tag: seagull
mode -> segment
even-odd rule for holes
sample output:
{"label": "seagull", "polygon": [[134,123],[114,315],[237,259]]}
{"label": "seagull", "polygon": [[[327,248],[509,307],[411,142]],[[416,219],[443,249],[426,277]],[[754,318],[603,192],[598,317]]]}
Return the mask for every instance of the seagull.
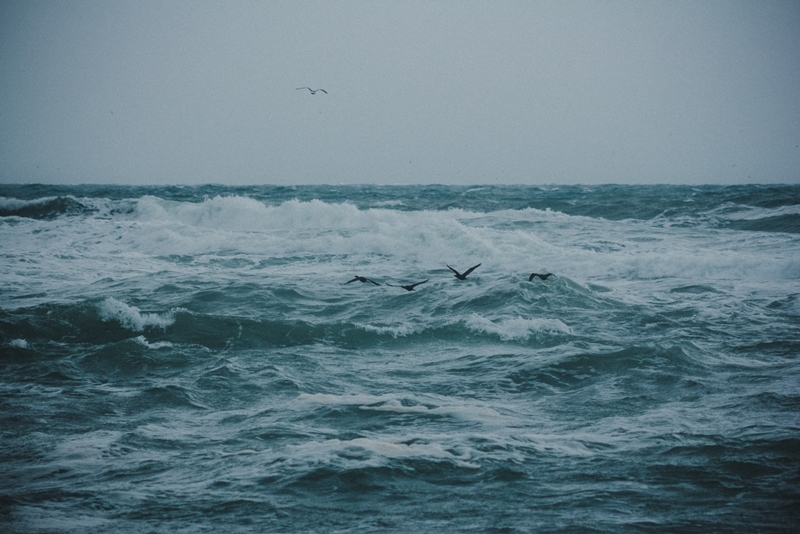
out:
{"label": "seagull", "polygon": [[455,277],[460,280],[465,280],[468,275],[474,270],[481,265],[480,262],[479,264],[474,266],[470,268],[462,274],[457,271],[448,265],[447,266],[449,269],[455,273]]}
{"label": "seagull", "polygon": [[549,276],[555,276],[551,273],[542,274],[536,273],[532,273],[529,278],[529,281],[531,281],[536,277],[538,276],[541,280],[546,280]]}
{"label": "seagull", "polygon": [[426,279],[426,280],[412,284],[408,285],[399,285],[399,286],[391,284],[386,284],[387,286],[396,287],[400,287],[408,291],[414,291],[414,288],[419,285],[423,284],[429,281],[429,279]]}
{"label": "seagull", "polygon": [[322,93],[328,94],[326,90],[319,88],[321,89],[312,89],[309,87],[298,87],[300,88],[296,88],[296,90],[308,89],[312,95],[314,95],[319,91],[324,92]]}
{"label": "seagull", "polygon": [[345,283],[345,285],[353,282],[358,281],[364,283],[369,282],[377,286],[381,285],[380,284],[368,278],[361,276],[356,275],[354,278]]}

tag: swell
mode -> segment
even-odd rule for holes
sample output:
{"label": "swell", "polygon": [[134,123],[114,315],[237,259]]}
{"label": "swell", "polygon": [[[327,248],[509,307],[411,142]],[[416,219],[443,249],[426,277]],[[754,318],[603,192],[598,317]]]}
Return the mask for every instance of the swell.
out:
{"label": "swell", "polygon": [[0,217],[18,217],[42,220],[52,220],[67,215],[73,216],[94,214],[97,210],[75,198],[71,196],[44,198],[28,201],[11,198],[0,198]]}
{"label": "swell", "polygon": [[287,318],[275,319],[193,312],[185,308],[174,308],[165,312],[144,312],[114,299],[87,301],[73,305],[52,304],[0,313],[0,333],[5,345],[19,352],[41,350],[46,346],[54,344],[101,346],[139,338],[151,348],[173,345],[193,345],[213,350],[229,348],[244,349],[287,347],[322,344],[358,349],[384,345],[397,346],[434,341],[489,340],[524,343],[538,339],[548,342],[570,334],[569,327],[557,319],[531,318],[488,319],[476,314],[453,319],[427,320],[405,318],[390,322],[366,318],[362,321],[329,319],[315,321]]}
{"label": "swell", "polygon": [[727,222],[724,226],[736,230],[766,232],[800,233],[800,213],[793,213],[781,215],[769,215],[754,219],[743,219]]}
{"label": "swell", "polygon": [[217,185],[185,186],[50,186],[34,185],[0,185],[0,213],[7,209],[11,215],[18,210],[36,217],[48,217],[91,209],[90,205],[77,199],[109,200],[113,202],[150,197],[185,205],[206,203],[217,198],[249,198],[268,207],[278,207],[284,203],[298,202],[303,204],[318,201],[329,205],[351,204],[361,211],[378,208],[400,211],[445,211],[456,209],[477,213],[511,210],[518,211],[528,209],[559,212],[572,216],[599,218],[615,221],[626,219],[647,220],[668,217],[684,218],[703,214],[724,205],[776,210],[783,207],[800,205],[800,187],[787,185],[765,186],[625,186],[611,185],[589,186],[437,186],[377,186],[373,185],[335,186],[251,186],[233,187]]}

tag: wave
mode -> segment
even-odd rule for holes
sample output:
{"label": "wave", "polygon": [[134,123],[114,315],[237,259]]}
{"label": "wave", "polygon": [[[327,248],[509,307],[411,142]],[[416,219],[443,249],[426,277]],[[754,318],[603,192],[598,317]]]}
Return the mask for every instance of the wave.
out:
{"label": "wave", "polygon": [[454,451],[439,443],[431,442],[410,442],[401,438],[362,438],[348,440],[332,439],[289,446],[287,449],[294,461],[336,463],[344,462],[349,465],[348,469],[358,466],[369,465],[374,467],[388,464],[392,460],[420,460],[430,462],[448,462],[460,467],[475,469],[481,467],[470,461],[473,455],[468,449],[461,452]]}
{"label": "wave", "polygon": [[163,348],[168,340],[163,338],[169,335],[168,328],[174,325],[179,314],[186,311],[177,307],[161,314],[144,312],[111,296],[99,301],[94,299],[71,304],[58,304],[50,303],[32,307],[18,309],[11,313],[0,313],[0,338],[12,340],[16,340],[13,346],[20,348],[52,343],[65,343],[69,344],[82,343],[101,346],[130,339],[132,334],[146,332],[150,335],[160,338],[149,344],[142,335],[136,338],[140,344],[154,348]]}
{"label": "wave", "polygon": [[175,311],[169,312],[163,316],[153,313],[143,313],[137,308],[124,303],[112,297],[108,297],[98,305],[98,309],[100,317],[103,321],[115,321],[125,328],[137,332],[142,332],[147,326],[157,327],[163,329],[175,323]]}
{"label": "wave", "polygon": [[18,217],[42,220],[52,220],[65,215],[82,215],[94,213],[96,209],[71,196],[42,198],[33,200],[23,200],[12,198],[0,197],[0,217]]}
{"label": "wave", "polygon": [[[174,202],[147,196],[137,201],[134,219],[147,229],[147,240],[139,244],[140,249],[156,255],[191,255],[233,251],[245,254],[267,254],[272,258],[318,255],[335,255],[370,254],[379,259],[402,256],[426,267],[441,266],[445,256],[451,261],[469,261],[472,255],[488,256],[497,253],[491,235],[485,235],[485,230],[469,226],[475,215],[461,210],[435,211],[400,211],[383,207],[362,209],[348,202],[332,204],[317,200],[305,201],[291,200],[272,206],[246,197],[213,197],[200,203]],[[536,244],[535,238],[524,238],[527,245]]]}
{"label": "wave", "polygon": [[199,299],[190,300],[161,312],[148,312],[114,297],[69,304],[49,304],[18,310],[0,320],[0,335],[19,350],[40,343],[83,343],[101,346],[130,340],[149,350],[178,350],[182,347],[193,346],[216,350],[234,347],[241,350],[318,345],[333,345],[348,350],[358,350],[373,347],[400,347],[434,340],[460,342],[471,339],[499,340],[512,343],[551,345],[557,339],[571,335],[571,328],[558,319],[501,315],[508,310],[495,309],[492,320],[474,312],[470,315],[436,316],[418,309],[413,300],[407,308],[403,296],[388,296],[380,306],[367,310],[355,310],[342,314],[336,304],[328,311],[314,304],[310,309],[300,302],[288,307],[274,307],[264,301],[265,307],[259,314],[248,308],[241,310],[247,315],[235,315],[230,306],[222,305],[223,313],[187,309],[203,306],[201,294]]}
{"label": "wave", "polygon": [[[775,277],[783,277],[794,268],[773,260],[753,261],[751,252],[746,250],[742,258],[735,249],[729,257],[673,247],[669,241],[680,241],[681,245],[692,244],[675,235],[674,225],[690,228],[723,228],[795,233],[800,231],[800,207],[765,208],[738,208],[733,212],[717,208],[686,226],[681,216],[653,219],[657,228],[668,228],[654,232],[649,223],[628,220],[611,224],[585,216],[529,207],[483,213],[454,208],[442,211],[404,211],[387,208],[361,208],[347,202],[330,204],[320,200],[303,201],[291,200],[275,205],[240,196],[222,197],[218,196],[196,203],[166,201],[151,197],[139,199],[136,209],[137,220],[153,226],[148,235],[152,238],[141,246],[160,254],[194,254],[228,250],[248,254],[268,254],[273,258],[311,256],[329,258],[352,256],[369,257],[379,269],[390,269],[386,274],[396,276],[398,264],[405,270],[411,262],[426,271],[442,267],[444,263],[457,264],[483,260],[485,270],[493,266],[498,269],[573,269],[573,275],[584,276],[583,272],[600,266],[611,276],[649,278],[677,276],[696,277],[732,269],[736,277],[749,265]],[[636,237],[644,231],[655,244],[662,240],[665,246],[655,249]],[[586,232],[609,236],[605,241],[585,240]],[[558,227],[571,229],[554,235],[545,229]]]}
{"label": "wave", "polygon": [[151,343],[143,336],[139,336],[134,339],[135,341],[145,347],[152,350],[158,350],[164,348],[173,348],[174,344],[170,342],[166,341]]}
{"label": "wave", "polygon": [[762,206],[730,202],[726,202],[719,206],[715,207],[703,216],[708,218],[712,227],[746,231],[773,232],[800,233],[800,204],[785,204],[774,206]]}
{"label": "wave", "polygon": [[769,232],[800,233],[800,213],[791,213],[782,215],[766,216],[754,219],[750,218],[735,220],[728,222],[726,226],[732,229],[748,231]]}
{"label": "wave", "polygon": [[394,326],[378,326],[360,323],[353,323],[357,328],[362,329],[366,332],[377,334],[378,336],[389,335],[395,339],[421,333],[426,329],[423,325],[415,324],[405,324]]}
{"label": "wave", "polygon": [[314,199],[306,202],[291,200],[272,206],[248,197],[238,196],[216,196],[199,203],[170,201],[149,196],[137,200],[136,212],[140,220],[154,222],[174,222],[193,227],[219,229],[231,231],[246,231],[261,232],[285,229],[326,228],[346,229],[351,228],[360,228],[372,224],[375,220],[370,216],[371,210],[362,210],[348,202],[333,204]]}
{"label": "wave", "polygon": [[[4,245],[16,253],[5,261],[7,276],[3,296],[5,308],[44,303],[53,295],[66,295],[65,300],[112,294],[121,300],[100,305],[105,320],[131,332],[171,326],[170,321],[203,321],[203,317],[161,310],[155,315],[120,305],[128,288],[155,290],[163,286],[173,307],[188,303],[198,285],[223,285],[220,295],[246,281],[256,289],[243,292],[261,304],[273,305],[277,293],[267,294],[273,287],[303,295],[281,297],[276,305],[292,309],[337,298],[360,305],[397,299],[391,306],[422,302],[449,311],[433,294],[443,294],[458,312],[479,313],[456,326],[430,321],[375,320],[375,315],[342,315],[338,327],[345,339],[401,339],[459,332],[520,343],[550,333],[570,334],[566,322],[548,322],[538,306],[549,301],[578,298],[577,306],[590,305],[591,296],[576,289],[594,283],[613,291],[628,281],[656,281],[666,291],[691,285],[720,289],[718,283],[733,280],[795,280],[800,269],[793,243],[764,242],[761,236],[727,230],[724,225],[739,224],[751,228],[792,229],[800,214],[798,205],[747,207],[731,202],[711,210],[703,206],[706,227],[666,228],[660,222],[629,220],[614,222],[552,210],[550,206],[484,211],[455,208],[443,210],[408,210],[413,197],[404,199],[404,209],[392,209],[391,199],[367,199],[365,204],[291,199],[275,203],[240,195],[200,197],[174,194],[166,199],[146,195],[135,199],[75,199],[93,214],[86,217],[65,216],[50,224],[0,224]],[[280,321],[266,328],[296,344],[320,337],[318,324]],[[406,283],[430,278],[430,283],[411,294],[389,289],[341,285],[358,273],[382,283]],[[454,280],[444,264],[462,268],[482,262],[482,266],[463,285]],[[545,269],[560,278],[527,283],[528,273]],[[42,202],[4,198],[6,205],[13,210]],[[484,191],[464,191],[467,196],[482,195]],[[252,306],[242,298],[236,308]],[[509,313],[493,314],[493,309],[504,309]],[[29,289],[36,279],[36,294]]]}
{"label": "wave", "polygon": [[331,407],[345,406],[350,407],[356,406],[359,410],[435,416],[449,416],[467,420],[490,421],[499,421],[504,417],[495,410],[486,406],[469,401],[458,401],[452,398],[428,396],[424,397],[405,397],[394,394],[375,395],[361,394],[351,394],[341,395],[317,393],[313,394],[301,393],[297,398],[297,402],[312,405]]}
{"label": "wave", "polygon": [[531,336],[543,333],[550,334],[572,334],[572,329],[558,319],[513,317],[492,321],[473,312],[464,322],[471,331],[478,333],[495,335],[504,341],[521,340],[528,340]]}

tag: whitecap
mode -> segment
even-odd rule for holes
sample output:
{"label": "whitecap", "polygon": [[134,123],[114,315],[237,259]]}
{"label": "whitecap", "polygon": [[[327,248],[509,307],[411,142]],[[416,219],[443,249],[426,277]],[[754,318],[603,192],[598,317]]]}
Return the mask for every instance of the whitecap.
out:
{"label": "whitecap", "polygon": [[301,393],[297,399],[300,402],[330,405],[350,405],[375,404],[396,398],[395,396],[389,395],[383,395],[379,396],[362,394],[354,394],[342,395],[324,394],[320,393],[314,394]]}
{"label": "whitecap", "polygon": [[391,335],[393,338],[404,337],[418,333],[424,330],[424,327],[411,325],[385,326],[375,326],[367,324],[355,324],[355,326],[367,332],[375,333],[379,335]]}
{"label": "whitecap", "polygon": [[140,335],[134,338],[136,342],[152,350],[158,350],[158,349],[171,347],[174,345],[170,342],[164,341],[160,342],[150,343],[145,337]]}
{"label": "whitecap", "polygon": [[380,405],[360,406],[361,410],[433,415],[455,417],[466,420],[498,420],[503,417],[496,411],[490,408],[483,407],[464,404],[453,404],[431,407],[421,404],[406,405],[402,403],[397,399],[393,399]]}
{"label": "whitecap", "polygon": [[436,398],[422,400],[414,399],[405,399],[393,394],[375,395],[355,394],[343,395],[321,394],[309,394],[303,393],[298,396],[298,402],[328,405],[358,406],[361,410],[397,413],[402,414],[413,414],[454,417],[466,420],[489,421],[496,421],[502,419],[501,414],[488,407],[461,402],[453,402],[446,398],[442,399]]}
{"label": "whitecap", "polygon": [[119,322],[121,326],[127,329],[138,332],[143,331],[145,327],[150,326],[165,328],[174,324],[175,320],[174,311],[170,311],[162,316],[154,313],[141,313],[139,308],[124,303],[112,297],[109,297],[97,305],[101,319],[106,322],[115,321]]}
{"label": "whitecap", "polygon": [[11,197],[0,197],[0,211],[15,211],[28,206],[45,204],[55,199],[57,197],[46,197],[33,200],[24,200]]}
{"label": "whitecap", "polygon": [[464,320],[467,327],[474,332],[499,336],[503,341],[515,341],[527,340],[533,335],[538,333],[559,334],[571,334],[571,328],[558,319],[513,317],[495,322],[474,313]]}
{"label": "whitecap", "polygon": [[351,440],[332,439],[319,442],[311,442],[291,447],[293,458],[300,458],[305,457],[316,462],[323,461],[330,461],[337,458],[366,463],[372,465],[381,465],[387,460],[417,459],[441,462],[450,462],[461,467],[476,469],[481,466],[471,462],[471,455],[468,451],[461,454],[453,452],[439,443],[431,442],[414,442],[408,439],[396,440],[373,437],[359,437]]}

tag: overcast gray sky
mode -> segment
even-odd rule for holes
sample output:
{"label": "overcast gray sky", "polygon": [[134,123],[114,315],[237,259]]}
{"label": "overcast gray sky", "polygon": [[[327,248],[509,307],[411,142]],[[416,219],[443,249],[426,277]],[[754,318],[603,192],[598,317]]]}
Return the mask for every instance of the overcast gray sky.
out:
{"label": "overcast gray sky", "polygon": [[[800,2],[796,1],[370,1],[54,1],[1,1],[0,6],[0,182],[172,184],[461,183],[800,183]],[[328,94],[294,90],[302,86],[327,89]]]}

